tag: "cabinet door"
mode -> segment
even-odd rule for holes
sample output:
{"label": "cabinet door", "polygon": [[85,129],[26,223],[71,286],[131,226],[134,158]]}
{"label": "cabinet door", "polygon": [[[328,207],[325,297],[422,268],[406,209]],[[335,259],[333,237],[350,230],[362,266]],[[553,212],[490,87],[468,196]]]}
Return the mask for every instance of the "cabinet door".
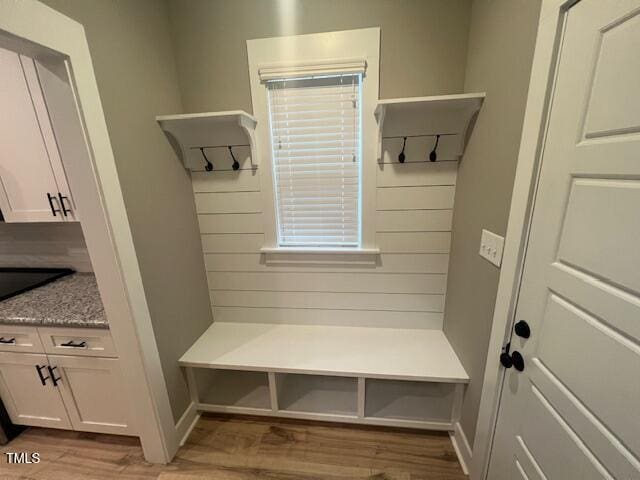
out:
{"label": "cabinet door", "polygon": [[[66,221],[80,221],[78,214],[74,197],[71,192],[62,159],[63,151],[59,142],[63,143],[65,138],[84,138],[84,133],[80,119],[80,110],[73,95],[69,90],[68,80],[72,74],[66,68],[67,64],[34,61],[34,76],[39,82],[43,105],[49,120],[48,124],[52,130],[51,135],[44,138],[51,138],[54,154],[51,158],[54,175],[56,179],[63,215]],[[84,142],[79,146],[77,141],[73,142],[74,148],[87,152],[87,146]],[[67,141],[67,155],[69,155],[69,141]],[[74,152],[70,155],[79,155]]]}
{"label": "cabinet door", "polygon": [[[67,429],[71,429],[71,423],[68,416],[59,391],[52,383],[47,368],[48,364],[46,355],[42,354],[10,353],[0,353],[0,395],[12,421],[16,424]],[[44,385],[38,372],[38,367],[40,367]]]}
{"label": "cabinet door", "polygon": [[57,355],[48,355],[49,363],[56,375],[58,387],[63,398],[74,430],[104,433],[131,435],[135,434],[131,424],[128,399],[127,394],[123,390],[119,363],[119,359],[111,358],[77,357]]}
{"label": "cabinet door", "polygon": [[10,51],[0,48],[0,103],[2,110],[0,117],[0,207],[6,222],[29,222],[66,221],[61,209],[56,169],[61,169],[62,166],[37,77],[33,60]]}

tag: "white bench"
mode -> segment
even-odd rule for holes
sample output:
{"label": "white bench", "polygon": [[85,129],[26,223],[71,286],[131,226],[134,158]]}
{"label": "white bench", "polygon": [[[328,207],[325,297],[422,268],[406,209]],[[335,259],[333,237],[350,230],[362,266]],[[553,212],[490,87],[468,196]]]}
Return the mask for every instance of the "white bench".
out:
{"label": "white bench", "polygon": [[464,388],[469,379],[454,351],[441,330],[431,330],[215,322],[180,359],[180,365],[185,368],[193,400],[198,410],[284,417],[442,430],[451,430],[459,415]]}

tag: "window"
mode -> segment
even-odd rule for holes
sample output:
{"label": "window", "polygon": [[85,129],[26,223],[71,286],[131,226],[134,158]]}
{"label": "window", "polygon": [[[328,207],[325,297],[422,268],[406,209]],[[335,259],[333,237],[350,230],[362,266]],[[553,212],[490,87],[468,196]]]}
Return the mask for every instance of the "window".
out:
{"label": "window", "polygon": [[376,231],[376,208],[379,143],[379,131],[376,110],[379,97],[380,28],[352,30],[248,40],[247,49],[253,111],[257,124],[254,134],[261,195],[264,202],[261,206],[264,234],[261,250],[266,264],[372,265],[379,261]]}
{"label": "window", "polygon": [[361,244],[361,93],[362,75],[358,73],[304,78],[273,80],[267,82],[277,229],[277,239],[279,247],[359,248]]}

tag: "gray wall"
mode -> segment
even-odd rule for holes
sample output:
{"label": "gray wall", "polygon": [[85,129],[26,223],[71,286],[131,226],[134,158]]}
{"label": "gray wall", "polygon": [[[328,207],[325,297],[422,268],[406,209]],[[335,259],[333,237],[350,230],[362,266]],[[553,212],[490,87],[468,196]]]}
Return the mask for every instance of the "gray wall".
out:
{"label": "gray wall", "polygon": [[470,0],[192,0],[170,0],[171,22],[182,96],[186,111],[191,112],[242,109],[252,113],[246,46],[247,39],[381,26],[381,47],[380,98],[459,93],[463,87],[470,5]]}
{"label": "gray wall", "polygon": [[[335,266],[322,272],[310,267],[287,269],[262,264],[260,250],[263,244],[264,226],[262,215],[260,169],[254,174],[244,170],[230,177],[195,171],[192,176],[197,201],[215,320],[371,326],[392,326],[398,328],[441,328],[448,255],[450,219],[455,181],[455,165],[440,173],[438,187],[427,186],[418,190],[424,194],[412,204],[398,202],[412,187],[430,185],[423,177],[433,172],[431,164],[418,165],[421,175],[399,177],[395,168],[380,170],[377,176],[379,191],[377,209],[385,213],[387,225],[378,224],[377,239],[382,248],[381,267],[374,270]],[[446,0],[397,1],[381,0],[301,0],[285,1],[257,0],[177,0],[170,2],[172,30],[182,94],[187,111],[252,109],[246,46],[247,39],[381,26],[381,97],[430,95],[462,92],[470,1]],[[439,205],[448,221],[437,224],[421,222],[402,224],[402,214],[430,208],[429,200],[445,189],[450,192]],[[359,286],[355,295],[353,288],[336,291],[336,285],[344,285],[345,275]],[[238,229],[233,215],[243,218]],[[247,217],[253,222],[247,229]]]}
{"label": "gray wall", "polygon": [[186,384],[176,361],[212,321],[200,240],[189,176],[177,159],[154,119],[157,114],[181,113],[182,107],[169,30],[167,2],[160,0],[45,0],[46,4],[80,22],[85,27],[128,215],[174,417],[178,419],[190,402]]}
{"label": "gray wall", "polygon": [[501,235],[505,235],[527,93],[540,5],[540,0],[473,0],[466,74],[464,87],[466,92],[486,91],[487,97],[458,171],[453,224],[453,234],[444,323],[444,331],[460,358],[471,378],[463,406],[461,425],[469,441],[473,443],[499,274],[499,269],[478,256],[481,230],[485,228]]}

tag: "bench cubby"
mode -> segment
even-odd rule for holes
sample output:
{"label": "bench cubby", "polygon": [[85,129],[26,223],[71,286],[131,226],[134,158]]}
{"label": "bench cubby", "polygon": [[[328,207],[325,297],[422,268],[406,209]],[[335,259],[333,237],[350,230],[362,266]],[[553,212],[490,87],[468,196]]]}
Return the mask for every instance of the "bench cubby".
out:
{"label": "bench cubby", "polygon": [[437,422],[446,423],[451,421],[456,395],[456,384],[448,383],[422,382],[380,379],[366,379],[365,388],[365,418],[407,422]]}
{"label": "bench cubby", "polygon": [[299,374],[287,374],[275,373],[278,404],[278,411],[289,412],[301,412],[336,415],[357,416],[357,379],[349,377],[330,376]]}
{"label": "bench cubby", "polygon": [[238,408],[271,410],[269,382],[267,373],[261,372],[214,369],[194,369],[192,373],[193,379],[192,393],[198,400],[199,404],[223,408],[227,407]]}

